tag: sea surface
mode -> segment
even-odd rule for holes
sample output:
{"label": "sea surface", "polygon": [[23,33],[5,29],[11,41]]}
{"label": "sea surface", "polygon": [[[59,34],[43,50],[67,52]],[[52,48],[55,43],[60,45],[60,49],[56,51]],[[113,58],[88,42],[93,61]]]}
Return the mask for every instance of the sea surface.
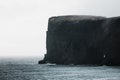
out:
{"label": "sea surface", "polygon": [[47,64],[37,64],[37,63],[39,59],[34,57],[35,58],[0,58],[0,80],[120,80],[120,67],[116,67],[100,66],[92,66],[76,65],[63,65]]}

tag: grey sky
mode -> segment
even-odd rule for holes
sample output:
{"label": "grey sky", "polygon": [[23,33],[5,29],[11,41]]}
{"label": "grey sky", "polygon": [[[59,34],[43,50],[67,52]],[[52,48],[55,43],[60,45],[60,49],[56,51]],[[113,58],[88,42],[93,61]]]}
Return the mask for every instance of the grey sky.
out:
{"label": "grey sky", "polygon": [[45,44],[46,40],[46,34],[48,19],[50,16],[65,15],[95,15],[111,17],[112,16],[119,16],[120,14],[120,0],[0,0],[0,56],[41,56],[46,53],[46,48]]}

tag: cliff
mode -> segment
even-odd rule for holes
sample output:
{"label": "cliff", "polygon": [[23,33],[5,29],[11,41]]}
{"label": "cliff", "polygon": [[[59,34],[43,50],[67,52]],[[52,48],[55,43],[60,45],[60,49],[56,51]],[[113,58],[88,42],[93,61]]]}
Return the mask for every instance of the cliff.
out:
{"label": "cliff", "polygon": [[112,17],[114,18],[109,18],[105,21],[103,26],[104,30],[104,38],[105,36],[103,43],[104,43],[103,48],[104,46],[104,51],[103,51],[106,56],[106,58],[104,60],[106,65],[110,65],[111,66],[115,65],[116,66],[120,66],[120,17]]}
{"label": "cliff", "polygon": [[55,17],[51,17],[49,20],[48,26],[46,47],[47,49],[47,53],[45,56],[44,60],[38,62],[41,64],[42,63],[47,63],[66,64],[78,64],[97,65],[101,65],[105,64],[106,65],[116,65],[120,64],[119,56],[119,40],[119,30],[120,32],[119,25],[120,27],[119,22],[120,21],[118,17],[114,18],[108,18],[97,16],[59,16]]}

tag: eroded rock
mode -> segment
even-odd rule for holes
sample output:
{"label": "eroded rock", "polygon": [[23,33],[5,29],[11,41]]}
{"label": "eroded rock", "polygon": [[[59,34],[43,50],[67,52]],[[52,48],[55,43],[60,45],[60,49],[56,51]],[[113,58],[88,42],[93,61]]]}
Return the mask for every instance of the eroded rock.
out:
{"label": "eroded rock", "polygon": [[120,46],[119,48],[120,42],[120,17],[107,18],[98,16],[59,16],[55,17],[51,17],[49,20],[47,35],[47,40],[46,44],[47,49],[47,53],[45,56],[44,60],[43,60],[39,62],[40,64],[45,63],[65,64],[70,64],[89,65],[108,65],[112,66],[116,65],[119,66],[120,64]]}

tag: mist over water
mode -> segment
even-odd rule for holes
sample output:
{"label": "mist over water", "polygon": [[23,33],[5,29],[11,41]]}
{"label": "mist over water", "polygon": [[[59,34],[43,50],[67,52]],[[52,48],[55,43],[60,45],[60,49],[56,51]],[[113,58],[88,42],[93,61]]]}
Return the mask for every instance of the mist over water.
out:
{"label": "mist over water", "polygon": [[5,64],[3,65],[8,64],[38,64],[38,61],[43,59],[43,57],[39,56],[32,56],[34,57],[30,56],[13,56],[15,57],[11,56],[7,56],[9,57],[0,57],[0,64]]}
{"label": "mist over water", "polygon": [[77,65],[60,65],[44,64],[37,64],[37,63],[40,59],[37,57],[23,57],[15,58],[10,57],[8,58],[1,58],[0,61],[0,80],[119,80],[120,78],[120,67],[116,67],[100,66],[85,66],[81,65],[83,66]]}

